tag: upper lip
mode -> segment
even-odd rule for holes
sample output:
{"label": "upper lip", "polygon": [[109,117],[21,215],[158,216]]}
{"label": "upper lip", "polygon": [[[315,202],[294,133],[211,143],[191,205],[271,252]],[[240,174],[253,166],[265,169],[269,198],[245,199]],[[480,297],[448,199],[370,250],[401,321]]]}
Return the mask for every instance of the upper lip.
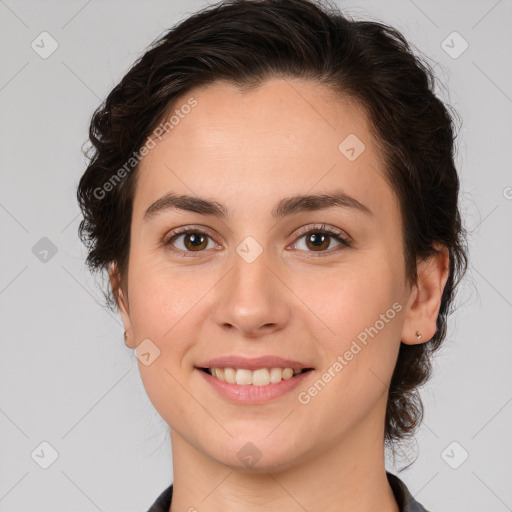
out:
{"label": "upper lip", "polygon": [[240,368],[254,370],[262,368],[291,368],[296,370],[300,370],[312,367],[301,362],[277,356],[263,356],[255,358],[250,358],[234,355],[231,355],[214,358],[196,365],[197,368]]}

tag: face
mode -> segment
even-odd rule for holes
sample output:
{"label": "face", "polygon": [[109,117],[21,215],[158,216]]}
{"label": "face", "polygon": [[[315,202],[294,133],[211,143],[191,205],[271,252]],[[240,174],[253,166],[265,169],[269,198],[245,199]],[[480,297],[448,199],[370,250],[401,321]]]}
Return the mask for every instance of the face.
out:
{"label": "face", "polygon": [[[404,274],[402,227],[398,200],[384,177],[384,168],[363,110],[314,83],[276,79],[251,92],[241,93],[234,86],[220,82],[190,92],[174,105],[176,109],[193,97],[197,103],[142,160],[134,199],[128,272],[128,292],[121,309],[130,347],[145,343],[146,361],[139,360],[139,369],[148,397],[174,433],[205,458],[233,467],[243,467],[243,453],[262,454],[260,467],[287,467],[304,461],[361,433],[383,428],[387,389],[396,361],[410,297]],[[283,381],[262,386],[212,383],[215,378],[198,369],[213,359],[226,356],[253,358],[273,356],[295,361],[288,364],[313,370]],[[199,205],[189,202],[156,201],[169,193],[204,200]],[[290,198],[315,195],[337,195],[338,200],[294,200]],[[258,368],[287,366],[285,362],[266,361]],[[219,362],[218,367],[244,368],[243,363]],[[265,371],[252,374],[240,371],[240,378],[257,375],[266,379]]]}

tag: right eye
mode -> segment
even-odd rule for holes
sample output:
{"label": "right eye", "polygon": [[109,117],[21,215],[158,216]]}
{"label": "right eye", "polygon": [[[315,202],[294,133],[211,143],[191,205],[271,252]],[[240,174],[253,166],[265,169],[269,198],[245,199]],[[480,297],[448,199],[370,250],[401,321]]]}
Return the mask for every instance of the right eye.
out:
{"label": "right eye", "polygon": [[[166,238],[164,242],[164,246],[169,246],[173,252],[180,256],[188,256],[188,253],[201,252],[207,249],[215,248],[216,244],[207,232],[201,229],[193,227],[186,227],[182,228],[179,228],[171,232]],[[181,239],[181,247],[176,247],[176,242]],[[212,244],[207,243],[209,238]]]}

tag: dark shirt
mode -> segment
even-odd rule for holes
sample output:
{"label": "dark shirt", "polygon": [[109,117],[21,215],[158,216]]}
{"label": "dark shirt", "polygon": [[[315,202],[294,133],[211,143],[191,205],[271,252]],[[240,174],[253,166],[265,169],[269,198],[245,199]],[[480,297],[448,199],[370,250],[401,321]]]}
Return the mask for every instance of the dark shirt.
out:
{"label": "dark shirt", "polygon": [[[410,493],[404,482],[393,474],[386,472],[388,480],[393,491],[399,507],[400,512],[430,512],[416,501]],[[173,490],[173,486],[172,484],[162,492],[147,512],[168,512],[171,504]]]}

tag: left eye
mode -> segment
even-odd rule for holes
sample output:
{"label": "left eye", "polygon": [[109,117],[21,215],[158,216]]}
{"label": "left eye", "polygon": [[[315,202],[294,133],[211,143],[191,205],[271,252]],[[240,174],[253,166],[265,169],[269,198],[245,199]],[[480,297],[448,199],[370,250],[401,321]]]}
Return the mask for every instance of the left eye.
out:
{"label": "left eye", "polygon": [[338,246],[342,245],[350,247],[350,243],[337,232],[326,229],[313,229],[301,235],[295,245],[299,245],[299,241],[305,238],[305,247],[308,252],[326,252],[327,249],[331,249],[330,243],[333,239],[339,242]]}

